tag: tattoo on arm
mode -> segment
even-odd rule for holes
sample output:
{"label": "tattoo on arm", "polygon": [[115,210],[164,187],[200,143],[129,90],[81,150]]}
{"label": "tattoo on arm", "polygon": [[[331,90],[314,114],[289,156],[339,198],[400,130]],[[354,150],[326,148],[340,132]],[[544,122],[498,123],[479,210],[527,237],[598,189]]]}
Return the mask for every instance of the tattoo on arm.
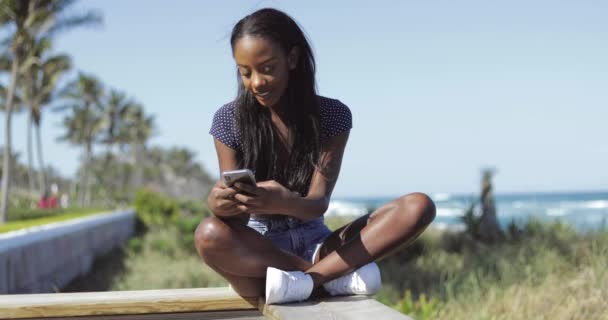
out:
{"label": "tattoo on arm", "polygon": [[322,176],[329,182],[334,183],[337,181],[340,170],[341,164],[341,157],[337,156],[332,152],[323,152],[320,157],[319,162],[318,169]]}

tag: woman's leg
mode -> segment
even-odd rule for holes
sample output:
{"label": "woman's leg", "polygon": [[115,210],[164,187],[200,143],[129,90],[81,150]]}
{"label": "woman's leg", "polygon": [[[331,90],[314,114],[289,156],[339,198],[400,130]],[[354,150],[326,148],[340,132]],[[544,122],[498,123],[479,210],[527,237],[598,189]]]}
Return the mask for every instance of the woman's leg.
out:
{"label": "woman's leg", "polygon": [[198,253],[209,266],[229,281],[237,293],[245,297],[253,297],[263,295],[267,267],[271,266],[278,269],[292,271],[296,270],[304,271],[312,267],[311,263],[297,256],[279,249],[259,233],[236,220],[223,220],[214,216],[205,219],[200,223],[195,232],[195,244]]}
{"label": "woman's leg", "polygon": [[373,212],[354,221],[333,232],[324,242],[320,250],[315,264],[306,271],[313,279],[316,288],[324,283],[345,274],[391,253],[403,246],[407,246],[420,235],[435,217],[435,206],[433,202],[427,195],[420,193],[412,193],[396,199],[382,206]]}

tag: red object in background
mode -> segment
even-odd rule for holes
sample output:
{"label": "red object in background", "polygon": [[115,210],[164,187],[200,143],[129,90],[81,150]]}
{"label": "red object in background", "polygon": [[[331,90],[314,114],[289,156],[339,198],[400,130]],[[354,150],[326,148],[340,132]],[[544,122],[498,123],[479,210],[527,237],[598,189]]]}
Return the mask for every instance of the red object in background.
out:
{"label": "red object in background", "polygon": [[46,198],[41,198],[38,203],[38,208],[41,209],[47,209],[48,207],[48,199]]}
{"label": "red object in background", "polygon": [[50,209],[54,209],[57,208],[58,201],[56,196],[50,196],[48,200],[48,204]]}
{"label": "red object in background", "polygon": [[43,197],[39,200],[38,204],[38,208],[43,209],[53,209],[57,207],[57,197],[53,196],[49,196],[51,197]]}

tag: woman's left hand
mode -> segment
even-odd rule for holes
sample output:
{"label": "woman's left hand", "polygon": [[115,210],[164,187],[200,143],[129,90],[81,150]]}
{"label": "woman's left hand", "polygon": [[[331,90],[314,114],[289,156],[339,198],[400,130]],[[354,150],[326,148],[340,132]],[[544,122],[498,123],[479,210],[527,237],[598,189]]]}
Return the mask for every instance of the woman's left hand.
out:
{"label": "woman's left hand", "polygon": [[291,191],[273,179],[268,181],[257,182],[257,186],[253,186],[238,182],[234,184],[235,189],[242,191],[234,195],[234,198],[245,205],[248,213],[263,214],[285,214],[289,207],[289,203],[299,194]]}

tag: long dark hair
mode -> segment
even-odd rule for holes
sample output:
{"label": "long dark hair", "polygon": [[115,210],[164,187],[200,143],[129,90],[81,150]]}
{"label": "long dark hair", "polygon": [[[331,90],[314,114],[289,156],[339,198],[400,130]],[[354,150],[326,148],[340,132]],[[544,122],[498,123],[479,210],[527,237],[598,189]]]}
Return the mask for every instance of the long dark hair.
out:
{"label": "long dark hair", "polygon": [[231,36],[231,45],[233,53],[237,41],[247,35],[262,37],[279,45],[285,54],[295,47],[299,50],[299,55],[295,69],[289,71],[288,85],[282,98],[286,102],[285,115],[285,123],[290,132],[289,143],[292,147],[287,159],[279,159],[279,148],[283,148],[271,118],[270,111],[261,105],[250,92],[246,90],[237,71],[238,91],[236,102],[236,117],[242,140],[242,149],[237,151],[237,158],[240,167],[254,169],[256,177],[259,181],[274,179],[291,190],[299,192],[303,197],[307,194],[313,172],[319,156],[320,147],[319,118],[319,106],[315,82],[315,60],[310,46],[302,30],[292,18],[279,10],[267,8],[257,11],[243,18],[234,26]]}

